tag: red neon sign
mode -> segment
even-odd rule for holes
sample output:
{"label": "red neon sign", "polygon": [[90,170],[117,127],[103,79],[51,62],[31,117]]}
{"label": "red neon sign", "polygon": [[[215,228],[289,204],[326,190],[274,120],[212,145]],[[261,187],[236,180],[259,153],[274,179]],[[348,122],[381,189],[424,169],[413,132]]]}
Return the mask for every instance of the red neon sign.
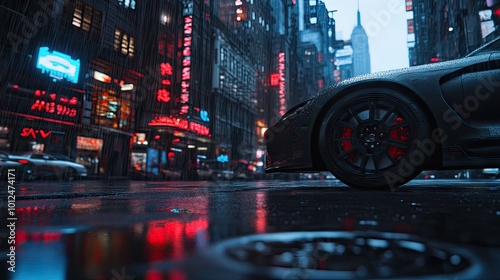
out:
{"label": "red neon sign", "polygon": [[203,125],[193,122],[189,122],[185,119],[181,119],[170,116],[158,116],[149,122],[147,126],[166,126],[173,127],[194,132],[200,135],[211,137],[210,130],[209,128]]}
{"label": "red neon sign", "polygon": [[52,114],[62,116],[76,117],[78,112],[77,108],[70,108],[78,105],[78,98],[74,96],[70,97],[62,96],[58,99],[56,93],[51,93],[47,94],[46,90],[40,90],[38,89],[34,91],[34,95],[36,99],[29,109],[32,111],[43,111]]}
{"label": "red neon sign", "polygon": [[191,57],[192,35],[192,26],[193,24],[192,15],[184,17],[184,29],[183,48],[182,52],[183,56],[182,65],[181,86],[181,90],[180,99],[181,107],[180,114],[187,114],[189,110],[189,99],[190,91],[191,69]]}
{"label": "red neon sign", "polygon": [[279,84],[280,74],[278,73],[272,73],[271,76],[271,81],[270,79],[271,86],[278,86]]}
{"label": "red neon sign", "polygon": [[160,72],[162,76],[168,75],[172,75],[173,70],[171,65],[168,63],[161,63],[160,66]]}
{"label": "red neon sign", "polygon": [[285,53],[281,52],[278,56],[278,63],[279,83],[279,90],[278,88],[279,96],[279,105],[280,103],[279,111],[280,115],[284,115],[286,112],[286,98],[285,93],[286,95],[285,78]]}
{"label": "red neon sign", "polygon": [[[169,90],[164,88],[160,88],[157,92],[156,100],[159,102],[168,103],[171,99],[170,95],[171,95],[170,91]],[[160,75],[162,76],[171,76],[173,71],[172,67],[170,63],[160,63]],[[166,77],[168,78],[162,78],[161,83],[161,85],[166,86],[170,86],[172,82],[168,79],[171,77]]]}
{"label": "red neon sign", "polygon": [[161,102],[165,102],[165,103],[169,102],[171,98],[170,97],[170,92],[165,89],[159,89],[157,92],[157,101]]}
{"label": "red neon sign", "polygon": [[37,139],[37,136],[39,136],[43,139],[47,138],[52,132],[51,131],[37,130],[33,128],[32,128],[27,127],[23,128],[20,134],[21,137],[30,137],[30,135],[33,139]]}

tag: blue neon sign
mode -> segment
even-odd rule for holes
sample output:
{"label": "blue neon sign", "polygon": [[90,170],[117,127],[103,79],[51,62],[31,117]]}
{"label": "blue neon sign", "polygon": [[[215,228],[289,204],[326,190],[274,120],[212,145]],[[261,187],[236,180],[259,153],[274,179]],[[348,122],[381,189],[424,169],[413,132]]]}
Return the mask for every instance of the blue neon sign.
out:
{"label": "blue neon sign", "polygon": [[208,112],[205,110],[201,110],[200,113],[200,117],[203,121],[208,122],[210,121],[210,119],[208,115]]}
{"label": "blue neon sign", "polygon": [[222,163],[230,161],[229,160],[228,155],[226,154],[222,154],[218,156],[217,159],[218,162],[222,162]]}
{"label": "blue neon sign", "polygon": [[80,59],[72,59],[69,55],[65,54],[55,51],[50,52],[48,47],[40,47],[36,67],[42,71],[42,73],[48,73],[50,77],[52,77],[58,80],[65,79],[73,83],[77,83],[80,69]]}

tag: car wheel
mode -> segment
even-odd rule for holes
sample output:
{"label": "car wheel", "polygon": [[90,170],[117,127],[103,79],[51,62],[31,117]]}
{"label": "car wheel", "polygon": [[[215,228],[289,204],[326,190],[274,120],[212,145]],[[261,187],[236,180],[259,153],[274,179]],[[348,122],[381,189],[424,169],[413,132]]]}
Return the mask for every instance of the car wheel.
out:
{"label": "car wheel", "polygon": [[77,179],[77,173],[75,169],[69,167],[64,169],[63,176],[64,181],[73,181]]}
{"label": "car wheel", "polygon": [[333,104],[326,113],[320,128],[319,141],[323,161],[332,174],[341,181],[355,188],[362,189],[389,189],[397,187],[411,180],[423,170],[430,160],[436,149],[435,143],[431,141],[429,123],[422,109],[409,97],[401,93],[386,89],[367,89],[350,93]]}

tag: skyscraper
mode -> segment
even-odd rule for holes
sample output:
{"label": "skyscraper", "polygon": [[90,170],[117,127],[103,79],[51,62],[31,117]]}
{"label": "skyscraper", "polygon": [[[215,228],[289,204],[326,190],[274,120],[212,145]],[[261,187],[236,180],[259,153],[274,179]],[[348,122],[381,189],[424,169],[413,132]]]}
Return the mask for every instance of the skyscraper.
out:
{"label": "skyscraper", "polygon": [[355,76],[369,73],[371,72],[370,59],[369,47],[367,34],[366,34],[365,30],[361,24],[361,17],[358,3],[357,22],[357,26],[353,30],[351,37],[352,46],[353,50],[353,76]]}

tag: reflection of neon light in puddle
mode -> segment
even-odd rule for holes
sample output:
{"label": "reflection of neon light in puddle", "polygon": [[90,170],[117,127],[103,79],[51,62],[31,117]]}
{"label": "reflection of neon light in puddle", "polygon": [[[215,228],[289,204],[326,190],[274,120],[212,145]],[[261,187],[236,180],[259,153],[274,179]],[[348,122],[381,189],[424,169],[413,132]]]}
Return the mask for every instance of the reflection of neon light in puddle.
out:
{"label": "reflection of neon light in puddle", "polygon": [[[12,279],[66,279],[67,270],[66,272],[67,262],[66,249],[64,244],[60,238],[60,234],[55,236],[49,236],[51,240],[28,241],[19,246],[16,254],[20,261],[16,267],[16,272],[12,274]],[[40,257],[40,252],[43,252],[43,257]],[[44,234],[40,234],[40,238],[43,238]],[[31,234],[34,239],[36,234]]]}
{"label": "reflection of neon light in puddle", "polygon": [[54,51],[50,52],[48,47],[40,47],[38,57],[36,68],[41,69],[42,73],[48,73],[50,77],[61,80],[62,79],[66,79],[73,83],[77,83],[80,67],[80,59],[74,60],[69,55]]}

